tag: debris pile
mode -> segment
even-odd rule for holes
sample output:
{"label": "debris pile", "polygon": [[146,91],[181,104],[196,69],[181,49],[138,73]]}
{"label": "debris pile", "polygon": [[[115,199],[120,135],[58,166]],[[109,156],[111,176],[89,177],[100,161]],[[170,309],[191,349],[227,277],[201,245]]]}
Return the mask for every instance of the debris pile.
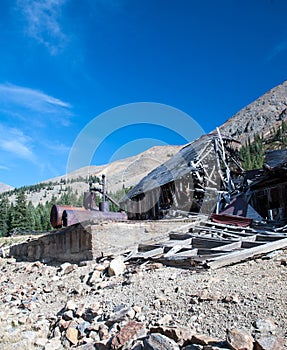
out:
{"label": "debris pile", "polygon": [[122,257],[95,262],[86,262],[79,265],[67,263],[51,266],[38,262],[17,262],[13,259],[0,259],[0,323],[0,346],[6,350],[19,349],[86,349],[177,349],[194,350],[245,349],[260,350],[283,349],[287,344],[287,334],[285,330],[287,292],[285,287],[287,282],[286,271],[287,252],[282,250],[251,261],[214,271],[208,270],[184,270],[165,266],[159,262],[124,262]]}
{"label": "debris pile", "polygon": [[284,343],[284,339],[276,334],[276,325],[272,319],[257,319],[252,328],[252,335],[249,331],[240,329],[227,329],[225,339],[220,339],[202,334],[197,334],[193,329],[171,325],[172,321],[172,316],[167,314],[154,323],[142,322],[142,312],[141,307],[135,306],[131,307],[126,305],[121,305],[115,308],[113,313],[106,315],[101,307],[99,303],[89,305],[85,304],[77,305],[73,300],[69,300],[64,308],[60,311],[56,321],[51,327],[50,338],[48,342],[47,347],[60,345],[67,349],[71,347],[85,350],[92,349],[112,350],[119,349],[148,350],[183,349],[186,350],[214,350],[225,349],[238,350],[242,349],[251,350],[262,350],[283,349]]}

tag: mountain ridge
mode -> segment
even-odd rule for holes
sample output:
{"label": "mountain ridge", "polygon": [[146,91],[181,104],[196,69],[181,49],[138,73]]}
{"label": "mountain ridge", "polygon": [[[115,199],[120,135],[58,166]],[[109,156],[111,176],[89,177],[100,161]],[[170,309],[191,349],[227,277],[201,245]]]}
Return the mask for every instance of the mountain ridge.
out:
{"label": "mountain ridge", "polygon": [[248,138],[253,139],[255,134],[263,134],[264,138],[269,136],[272,128],[278,128],[282,121],[282,120],[287,121],[287,79],[280,84],[274,87],[240,110],[219,127],[221,132],[235,139],[243,144],[247,142]]}

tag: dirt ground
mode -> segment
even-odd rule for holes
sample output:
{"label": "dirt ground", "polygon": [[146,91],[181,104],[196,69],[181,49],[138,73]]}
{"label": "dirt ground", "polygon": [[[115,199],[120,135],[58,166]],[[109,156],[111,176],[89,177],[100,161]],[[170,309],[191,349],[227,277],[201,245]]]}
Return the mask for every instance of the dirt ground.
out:
{"label": "dirt ground", "polygon": [[180,327],[184,327],[193,333],[204,334],[224,340],[227,328],[244,329],[256,336],[259,321],[269,319],[271,327],[270,332],[285,339],[285,348],[287,348],[287,329],[286,325],[287,315],[287,251],[281,250],[270,254],[266,257],[215,270],[188,270],[168,267],[150,262],[126,264],[126,269],[122,275],[109,277],[106,271],[109,261],[82,263],[83,266],[73,265],[68,263],[60,265],[46,265],[40,262],[18,262],[11,258],[0,258],[0,349],[53,349],[72,348],[72,343],[59,341],[51,343],[57,336],[55,330],[59,316],[70,300],[78,307],[97,307],[97,322],[101,323],[106,320],[118,309],[125,307],[135,311],[129,317],[144,324],[147,329],[158,324]]}

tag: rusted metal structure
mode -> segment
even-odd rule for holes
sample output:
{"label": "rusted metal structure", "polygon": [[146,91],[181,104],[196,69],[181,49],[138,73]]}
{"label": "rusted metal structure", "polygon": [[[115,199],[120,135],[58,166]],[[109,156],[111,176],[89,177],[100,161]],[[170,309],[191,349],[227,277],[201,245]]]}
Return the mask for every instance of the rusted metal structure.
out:
{"label": "rusted metal structure", "polygon": [[210,213],[214,210],[219,213],[224,203],[229,201],[231,196],[238,191],[239,186],[241,186],[243,177],[243,170],[240,165],[237,152],[234,147],[235,140],[221,135],[218,129],[216,133],[205,135],[184,147],[173,157],[166,162],[155,169],[140,181],[120,202],[121,206],[128,214],[129,219],[160,219],[183,213]]}
{"label": "rusted metal structure", "polygon": [[[82,222],[90,220],[95,221],[101,221],[105,220],[110,221],[125,221],[128,219],[127,215],[124,211],[120,209],[119,212],[109,212],[109,203],[105,200],[108,199],[109,200],[119,207],[120,207],[118,203],[109,196],[107,194],[105,188],[105,175],[102,175],[101,188],[94,187],[91,182],[90,185],[89,192],[84,192],[84,207],[74,207],[66,205],[53,205],[50,215],[50,220],[52,227],[57,228],[65,227],[73,225]],[[102,195],[102,199],[99,204],[99,208],[95,206],[96,193],[98,192]]]}

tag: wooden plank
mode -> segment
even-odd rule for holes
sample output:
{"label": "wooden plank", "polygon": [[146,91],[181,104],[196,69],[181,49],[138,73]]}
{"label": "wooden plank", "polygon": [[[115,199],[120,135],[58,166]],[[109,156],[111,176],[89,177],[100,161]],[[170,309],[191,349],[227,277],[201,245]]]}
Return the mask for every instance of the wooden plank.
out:
{"label": "wooden plank", "polygon": [[193,237],[192,242],[192,247],[195,248],[209,248],[207,249],[218,247],[224,247],[225,244],[235,242],[231,240],[227,241],[224,241],[219,239],[202,237]]}
{"label": "wooden plank", "polygon": [[201,232],[216,233],[224,237],[224,236],[234,238],[244,237],[248,237],[253,235],[256,233],[252,232],[248,232],[250,233],[244,232],[235,232],[225,229],[213,227],[206,226],[202,225],[204,226],[195,226],[193,232],[197,232],[195,231],[198,230]]}
{"label": "wooden plank", "polygon": [[262,255],[271,252],[275,250],[282,249],[287,247],[287,238],[279,240],[248,249],[241,251],[237,252],[233,252],[224,256],[218,257],[207,263],[207,267],[214,269],[240,262],[258,255]]}
{"label": "wooden plank", "polygon": [[242,248],[247,249],[262,245],[266,244],[266,242],[250,241],[242,241]]}
{"label": "wooden plank", "polygon": [[269,234],[267,235],[257,234],[257,239],[255,240],[260,241],[264,241],[262,242],[270,241],[274,241],[279,240],[285,238],[287,238],[287,236],[285,235],[274,234],[270,235]]}
{"label": "wooden plank", "polygon": [[172,232],[169,234],[169,238],[172,240],[184,240],[190,238],[192,238],[193,237],[191,233],[182,233],[176,232]]}
{"label": "wooden plank", "polygon": [[132,256],[128,259],[138,258],[142,258],[146,259],[149,258],[153,258],[157,256],[161,255],[165,252],[164,251],[163,247],[159,247],[148,251],[142,252],[137,252]]}
{"label": "wooden plank", "polygon": [[236,242],[231,243],[227,244],[223,245],[225,246],[220,246],[212,248],[212,250],[218,251],[216,250],[222,250],[224,248],[225,251],[231,251],[236,249],[240,249],[242,245],[242,241],[238,241]]}
{"label": "wooden plank", "polygon": [[187,249],[189,250],[184,250],[175,254],[174,253],[174,257],[184,257],[188,258],[189,257],[193,257],[197,255],[198,253],[198,249]]}
{"label": "wooden plank", "polygon": [[171,247],[179,245],[184,246],[191,245],[192,241],[192,238],[187,238],[189,239],[181,240],[170,240],[165,242],[159,243],[161,244],[165,247]]}
{"label": "wooden plank", "polygon": [[173,256],[174,254],[180,251],[183,247],[183,245],[175,245],[166,253],[165,253],[163,257],[164,257],[164,258]]}

